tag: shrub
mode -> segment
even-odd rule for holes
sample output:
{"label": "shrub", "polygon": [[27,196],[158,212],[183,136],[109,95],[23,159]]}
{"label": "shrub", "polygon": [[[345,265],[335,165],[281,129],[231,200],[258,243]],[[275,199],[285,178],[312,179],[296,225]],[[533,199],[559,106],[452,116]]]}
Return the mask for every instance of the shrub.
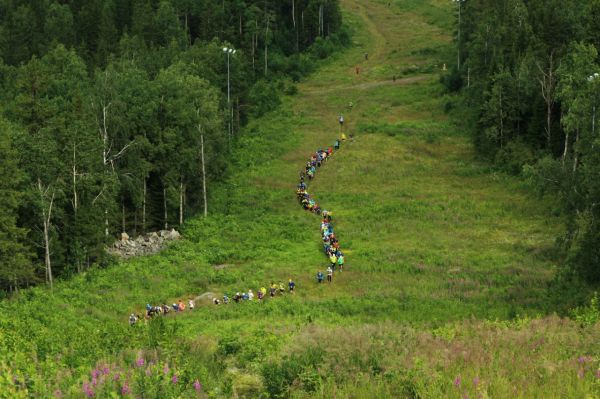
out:
{"label": "shrub", "polygon": [[255,117],[259,117],[279,106],[281,102],[276,84],[262,80],[254,84],[250,90],[249,96],[250,110],[251,115]]}

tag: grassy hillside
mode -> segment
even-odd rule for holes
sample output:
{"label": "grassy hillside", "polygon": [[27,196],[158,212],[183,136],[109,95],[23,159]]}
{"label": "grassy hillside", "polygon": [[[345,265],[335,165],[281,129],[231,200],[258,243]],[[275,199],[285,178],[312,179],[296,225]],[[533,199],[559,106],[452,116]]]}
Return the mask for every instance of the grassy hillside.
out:
{"label": "grassy hillside", "polygon": [[[82,397],[292,397],[296,398],[501,397],[594,397],[600,395],[599,361],[600,327],[555,317],[547,299],[547,285],[556,272],[551,250],[559,225],[528,192],[520,180],[495,173],[476,161],[470,140],[442,111],[447,100],[438,82],[444,60],[451,59],[452,3],[440,0],[344,1],[345,20],[354,30],[354,46],[329,60],[272,114],[253,122],[242,136],[228,184],[211,189],[210,217],[190,220],[184,228],[185,239],[157,256],[129,260],[107,270],[91,270],[69,282],[59,283],[53,294],[38,287],[0,305],[0,397]],[[332,143],[338,136],[337,114],[343,113],[355,140],[344,144],[308,187],[324,208],[334,211],[336,232],[346,253],[346,270],[329,285],[316,285],[314,273],[327,267],[321,251],[318,217],[300,210],[293,193],[300,170],[313,150]],[[216,306],[201,300],[196,310],[131,327],[127,325],[127,315],[148,303],[171,302],[208,293],[223,294],[257,288],[293,277],[297,284],[297,293],[262,302]]]}

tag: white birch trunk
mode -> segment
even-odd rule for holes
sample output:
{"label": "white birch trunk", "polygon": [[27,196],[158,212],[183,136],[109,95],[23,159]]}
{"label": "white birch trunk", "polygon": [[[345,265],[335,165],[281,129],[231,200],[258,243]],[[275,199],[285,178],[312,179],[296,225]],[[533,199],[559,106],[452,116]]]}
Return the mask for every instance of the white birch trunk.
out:
{"label": "white birch trunk", "polygon": [[143,189],[142,210],[142,233],[146,233],[146,206],[147,186],[147,180],[144,176],[143,183]]}
{"label": "white birch trunk", "polygon": [[76,159],[76,146],[77,145],[73,144],[73,155],[72,174],[73,196],[73,205],[74,213],[76,216],[78,209],[78,205],[77,184],[77,178],[78,172],[77,174]]}
{"label": "white birch trunk", "polygon": [[167,194],[166,185],[163,184],[163,195],[164,215],[164,229],[167,230],[168,228],[168,220],[167,201]]}
{"label": "white birch trunk", "polygon": [[54,190],[52,190],[52,194],[48,205],[46,205],[46,197],[51,187],[44,188],[39,177],[38,179],[38,188],[40,195],[42,211],[43,240],[46,280],[52,290],[53,288],[53,279],[51,263],[51,252],[50,248],[51,242],[50,238],[51,218],[53,206],[54,194],[55,196]]}
{"label": "white birch trunk", "polygon": [[203,191],[204,213],[205,218],[207,215],[207,200],[206,179],[205,163],[204,150],[204,145],[203,134],[201,134],[201,163],[202,167],[203,185]]}
{"label": "white birch trunk", "polygon": [[267,15],[267,21],[265,35],[265,54],[264,75],[267,76],[268,70],[268,37],[269,29],[270,17],[271,16]]}
{"label": "white birch trunk", "polygon": [[182,225],[184,220],[184,199],[185,187],[183,183],[183,179],[180,180],[180,184],[179,207],[179,225]]}

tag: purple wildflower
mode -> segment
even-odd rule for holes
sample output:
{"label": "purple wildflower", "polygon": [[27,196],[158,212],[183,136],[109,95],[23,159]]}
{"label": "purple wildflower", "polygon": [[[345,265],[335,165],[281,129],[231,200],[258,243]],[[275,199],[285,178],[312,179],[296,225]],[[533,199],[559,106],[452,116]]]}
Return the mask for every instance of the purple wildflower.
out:
{"label": "purple wildflower", "polygon": [[98,369],[94,369],[91,373],[92,378],[96,378],[100,375],[100,371]]}
{"label": "purple wildflower", "polygon": [[92,386],[96,386],[98,382],[96,377],[93,377],[91,382],[92,384]]}
{"label": "purple wildflower", "polygon": [[455,382],[453,382],[456,387],[460,387],[461,383],[461,379],[460,376],[457,376],[454,381]]}
{"label": "purple wildflower", "polygon": [[477,388],[479,384],[480,380],[478,376],[476,376],[473,381],[474,386]]}
{"label": "purple wildflower", "polygon": [[142,367],[145,363],[144,359],[142,358],[140,358],[136,360],[136,366],[138,367]]}
{"label": "purple wildflower", "polygon": [[121,395],[125,396],[131,393],[131,390],[129,386],[128,382],[125,382],[121,388]]}
{"label": "purple wildflower", "polygon": [[105,376],[106,375],[110,373],[110,369],[106,366],[104,366],[102,370],[102,372]]}
{"label": "purple wildflower", "polygon": [[578,362],[581,364],[585,363],[586,359],[584,356],[580,356],[578,359]]}
{"label": "purple wildflower", "polygon": [[178,378],[176,374],[174,374],[171,379],[171,380],[173,384],[177,384],[178,380]]}
{"label": "purple wildflower", "polygon": [[83,386],[83,391],[85,395],[89,398],[95,397],[94,396],[94,391],[93,391],[88,383],[84,383]]}
{"label": "purple wildflower", "polygon": [[170,370],[168,365],[165,365],[163,369],[163,372],[165,375],[169,373]]}
{"label": "purple wildflower", "polygon": [[196,379],[193,384],[194,388],[197,392],[200,392],[202,388],[202,386],[198,379]]}
{"label": "purple wildflower", "polygon": [[114,376],[114,378],[113,376],[114,381],[119,381],[120,377],[120,373],[117,372]]}

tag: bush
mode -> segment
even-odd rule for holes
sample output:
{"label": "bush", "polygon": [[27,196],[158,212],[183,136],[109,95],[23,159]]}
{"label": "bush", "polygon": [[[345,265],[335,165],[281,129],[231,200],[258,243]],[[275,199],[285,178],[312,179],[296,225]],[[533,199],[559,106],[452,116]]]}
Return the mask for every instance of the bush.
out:
{"label": "bush", "polygon": [[457,92],[462,88],[464,82],[462,77],[459,71],[453,66],[448,73],[444,75],[440,78],[440,82],[446,87],[447,91],[452,93]]}
{"label": "bush", "polygon": [[275,83],[261,80],[254,84],[250,91],[249,95],[250,111],[251,115],[255,117],[259,117],[276,108],[281,104],[281,100],[279,96],[279,92]]}
{"label": "bush", "polygon": [[575,308],[571,312],[571,317],[582,325],[585,326],[590,326],[594,325],[600,321],[600,302],[596,291],[590,301],[589,305]]}
{"label": "bush", "polygon": [[532,149],[525,143],[517,139],[510,142],[497,152],[495,159],[497,166],[504,171],[511,174],[517,175],[521,174],[525,165],[530,165],[534,163],[536,159],[536,157]]}

